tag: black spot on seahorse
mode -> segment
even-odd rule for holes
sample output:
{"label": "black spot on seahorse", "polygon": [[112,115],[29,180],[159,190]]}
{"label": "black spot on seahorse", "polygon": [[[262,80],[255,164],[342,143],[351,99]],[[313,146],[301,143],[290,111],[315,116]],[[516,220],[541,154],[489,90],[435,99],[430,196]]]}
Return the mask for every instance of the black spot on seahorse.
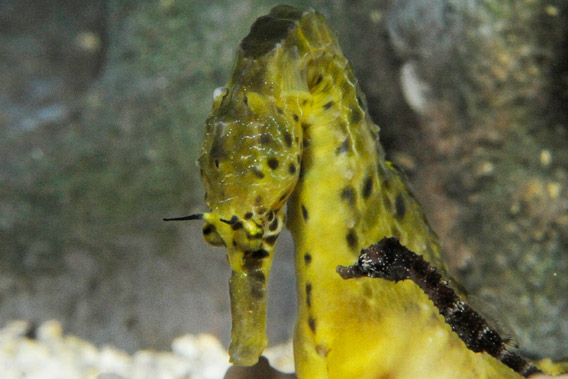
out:
{"label": "black spot on seahorse", "polygon": [[260,215],[264,214],[266,212],[266,208],[262,206],[261,206],[257,208],[256,209],[256,213]]}
{"label": "black spot on seahorse", "polygon": [[395,200],[395,217],[400,219],[404,217],[406,211],[406,207],[404,199],[402,195],[398,194]]}
{"label": "black spot on seahorse", "polygon": [[263,249],[260,249],[250,252],[249,251],[245,252],[245,257],[249,257],[253,259],[262,259],[267,257],[271,254],[269,252]]}
{"label": "black spot on seahorse", "polygon": [[311,317],[313,316],[309,316],[308,319],[308,324],[313,333],[317,332],[316,331],[316,323],[314,318]]}
{"label": "black spot on seahorse", "polygon": [[306,303],[309,308],[311,305],[311,295],[312,287],[311,283],[306,283],[305,289],[306,295]]}
{"label": "black spot on seahorse", "polygon": [[268,250],[260,249],[255,251],[245,251],[243,255],[243,266],[249,273],[255,271],[253,270],[258,270],[262,267],[263,259],[269,256]]}
{"label": "black spot on seahorse", "polygon": [[351,146],[349,137],[346,137],[344,141],[338,146],[337,147],[335,151],[336,155],[344,154],[345,153],[349,152]]}
{"label": "black spot on seahorse", "polygon": [[263,249],[259,249],[251,253],[251,258],[256,259],[262,259],[268,257],[269,255],[268,251],[267,251]]}
{"label": "black spot on seahorse", "polygon": [[265,275],[262,271],[258,270],[256,270],[249,273],[248,276],[256,282],[260,284],[261,284],[265,283],[266,279]]}
{"label": "black spot on seahorse", "polygon": [[304,256],[304,262],[306,266],[309,266],[312,260],[312,257],[310,253],[305,253]]}
{"label": "black spot on seahorse", "polygon": [[260,269],[262,266],[262,260],[258,259],[253,259],[245,256],[244,258],[243,256],[243,265],[245,269],[249,272],[251,272],[254,270]]}
{"label": "black spot on seahorse", "polygon": [[216,230],[216,229],[213,225],[209,224],[207,224],[203,229],[202,231],[204,235],[207,235],[212,233],[212,232]]}
{"label": "black spot on seahorse", "polygon": [[297,26],[297,22],[301,17],[304,11],[297,9],[293,9],[287,6],[280,6],[272,9],[270,13],[257,19],[251,27],[250,33],[243,39],[240,45],[245,57],[257,58],[264,55],[273,49],[276,45],[287,37],[292,29]]}
{"label": "black spot on seahorse", "polygon": [[362,188],[362,195],[364,199],[366,199],[371,195],[373,184],[373,178],[370,176],[369,176],[364,180]]}
{"label": "black spot on seahorse", "polygon": [[352,186],[346,186],[342,191],[340,195],[341,199],[347,201],[352,207],[355,203],[355,192]]}
{"label": "black spot on seahorse", "polygon": [[357,235],[353,229],[352,229],[350,230],[349,230],[346,236],[346,240],[348,244],[351,249],[357,249],[358,239]]}
{"label": "black spot on seahorse", "polygon": [[234,225],[239,219],[237,215],[232,215],[231,219],[227,222],[231,225]]}
{"label": "black spot on seahorse", "polygon": [[254,174],[257,178],[261,179],[265,177],[265,174],[260,170],[255,167],[255,168],[252,169],[252,170]]}
{"label": "black spot on seahorse", "polygon": [[305,221],[307,221],[309,217],[307,208],[302,203],[301,208],[303,217]]}
{"label": "black spot on seahorse", "polygon": [[219,158],[226,158],[226,154],[222,141],[219,141],[223,138],[220,136],[216,138],[215,138],[213,142],[212,146],[209,152],[209,156],[214,159],[213,162],[217,161],[216,166],[217,168],[218,166]]}
{"label": "black spot on seahorse", "polygon": [[299,116],[297,114],[293,114],[293,118],[295,122],[298,122],[299,120]]}
{"label": "black spot on seahorse", "polygon": [[266,288],[266,286],[260,283],[256,283],[256,284],[252,286],[251,291],[251,296],[254,298],[260,299],[264,297],[266,293],[265,286]]}
{"label": "black spot on seahorse", "polygon": [[269,230],[271,231],[275,231],[278,227],[278,218],[276,218],[271,222],[270,222],[269,226]]}
{"label": "black spot on seahorse", "polygon": [[268,236],[263,240],[269,245],[274,245],[278,237],[278,235],[270,235],[272,236]]}
{"label": "black spot on seahorse", "polygon": [[275,170],[279,165],[279,163],[277,159],[275,158],[269,158],[267,162],[268,166],[273,170]]}
{"label": "black spot on seahorse", "polygon": [[296,170],[296,166],[292,163],[290,163],[288,168],[288,172],[292,175],[295,174]]}
{"label": "black spot on seahorse", "polygon": [[292,137],[290,133],[286,131],[285,133],[284,131],[284,138],[285,144],[289,147],[293,146],[292,145]]}
{"label": "black spot on seahorse", "polygon": [[323,108],[326,110],[330,109],[333,105],[334,103],[333,101],[329,101],[329,102],[323,105]]}

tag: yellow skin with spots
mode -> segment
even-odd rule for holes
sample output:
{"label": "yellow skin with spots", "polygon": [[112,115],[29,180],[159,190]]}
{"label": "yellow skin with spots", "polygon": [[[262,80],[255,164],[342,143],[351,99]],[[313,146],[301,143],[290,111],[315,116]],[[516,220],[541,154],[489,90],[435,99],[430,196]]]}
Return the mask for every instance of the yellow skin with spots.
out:
{"label": "yellow skin with spots", "polygon": [[336,272],[336,266],[354,264],[361,249],[387,236],[397,236],[402,243],[444,272],[437,239],[427,224],[421,209],[408,190],[403,176],[386,161],[378,137],[379,130],[366,111],[363,98],[348,62],[342,53],[335,36],[318,13],[279,5],[255,23],[239,48],[233,75],[227,88],[216,92],[212,113],[207,121],[205,139],[199,162],[210,212],[203,215],[205,238],[212,244],[225,246],[233,273],[230,282],[233,324],[230,360],[237,365],[254,365],[265,347],[266,287],[276,238],[284,223],[283,207],[287,202],[289,227],[295,240],[298,303],[299,307],[294,339],[295,364],[298,378],[519,378],[518,374],[488,354],[471,352],[451,329],[434,305],[418,286],[410,281],[394,282],[367,278],[345,281]]}

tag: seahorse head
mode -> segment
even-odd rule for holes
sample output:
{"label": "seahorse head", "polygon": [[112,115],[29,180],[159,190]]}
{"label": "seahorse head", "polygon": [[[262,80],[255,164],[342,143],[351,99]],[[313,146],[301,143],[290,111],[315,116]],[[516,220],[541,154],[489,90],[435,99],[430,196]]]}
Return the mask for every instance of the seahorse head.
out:
{"label": "seahorse head", "polygon": [[273,252],[274,243],[284,224],[284,205],[298,180],[300,159],[301,135],[295,126],[294,117],[287,115],[286,110],[279,107],[271,96],[235,85],[215,91],[213,110],[206,122],[206,129],[203,147],[198,162],[206,193],[206,201],[211,210],[202,217],[205,222],[203,233],[206,240],[213,245],[226,247],[228,260],[232,269],[230,288],[233,325],[230,352],[232,362],[241,365],[255,364],[267,343],[265,334],[266,288]]}
{"label": "seahorse head", "polygon": [[198,163],[205,188],[207,205],[212,209],[205,216],[204,238],[213,245],[235,246],[242,249],[254,250],[260,247],[259,241],[275,235],[276,230],[281,231],[282,223],[274,220],[284,216],[281,210],[297,182],[300,166],[301,133],[287,114],[270,96],[235,86],[233,89],[224,88],[215,90],[213,109],[206,123],[205,137]]}

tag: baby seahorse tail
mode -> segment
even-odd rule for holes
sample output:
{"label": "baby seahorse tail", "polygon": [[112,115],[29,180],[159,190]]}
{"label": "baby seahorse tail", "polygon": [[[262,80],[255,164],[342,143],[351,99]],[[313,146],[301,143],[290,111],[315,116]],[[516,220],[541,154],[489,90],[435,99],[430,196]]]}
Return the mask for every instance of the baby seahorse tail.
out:
{"label": "baby seahorse tail", "polygon": [[411,280],[421,288],[433,302],[452,329],[459,336],[469,349],[475,352],[487,352],[517,372],[525,377],[533,374],[542,372],[514,352],[510,351],[504,341],[495,330],[490,327],[481,315],[460,299],[456,293],[443,278],[439,271],[420,256],[401,245],[397,238],[385,238],[380,241],[362,250],[357,263],[349,267],[338,266],[337,271],[343,279],[349,279],[365,276],[390,280],[396,282],[404,280]]}

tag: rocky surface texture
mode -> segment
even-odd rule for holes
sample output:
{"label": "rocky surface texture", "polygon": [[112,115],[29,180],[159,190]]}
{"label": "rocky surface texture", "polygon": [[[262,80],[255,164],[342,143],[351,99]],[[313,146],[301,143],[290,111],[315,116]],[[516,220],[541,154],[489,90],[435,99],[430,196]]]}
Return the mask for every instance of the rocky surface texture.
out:
{"label": "rocky surface texture", "polygon": [[139,378],[162,378],[166,379],[183,378],[217,379],[223,377],[229,366],[227,362],[227,354],[218,340],[210,335],[187,335],[174,339],[170,352],[139,351],[132,355],[112,347],[104,347],[100,349],[90,343],[71,335],[63,335],[61,325],[54,321],[46,322],[35,329],[28,323],[22,321],[10,323],[0,331],[0,369],[3,378],[9,379],[22,378],[40,378],[44,379],[67,378],[98,378],[102,379]]}
{"label": "rocky surface texture", "polygon": [[[195,164],[213,89],[227,82],[236,46],[256,17],[266,13],[277,1],[207,1],[203,0],[113,1],[9,0],[0,2],[0,168],[0,325],[17,318],[41,324],[48,319],[60,319],[66,330],[99,346],[110,344],[131,354],[140,349],[168,350],[173,339],[186,333],[213,333],[226,345],[229,335],[228,268],[223,251],[205,246],[198,223],[164,225],[160,218],[205,210]],[[567,6],[565,1],[455,1],[449,0],[385,1],[358,0],[349,2],[316,0],[312,2],[288,1],[295,5],[311,5],[326,15],[353,64],[390,157],[407,172],[435,230],[440,234],[453,272],[471,293],[495,309],[530,356],[568,357],[567,264],[568,230],[567,77]],[[294,315],[293,247],[288,236],[282,236],[269,288],[269,336],[274,344],[290,339]]]}
{"label": "rocky surface texture", "polygon": [[[51,379],[63,378],[102,379],[186,379],[218,379],[224,377],[230,379],[250,379],[252,370],[245,372],[240,368],[231,368],[228,362],[228,354],[216,337],[207,334],[195,335],[188,334],[173,339],[170,351],[141,350],[131,354],[110,346],[98,347],[73,335],[65,335],[60,324],[54,320],[48,321],[37,327],[25,321],[12,321],[0,330],[0,371],[4,379],[32,378]],[[263,379],[294,377],[278,371],[271,367],[276,367],[293,372],[293,363],[291,357],[291,343],[267,349],[262,360],[254,369]]]}

